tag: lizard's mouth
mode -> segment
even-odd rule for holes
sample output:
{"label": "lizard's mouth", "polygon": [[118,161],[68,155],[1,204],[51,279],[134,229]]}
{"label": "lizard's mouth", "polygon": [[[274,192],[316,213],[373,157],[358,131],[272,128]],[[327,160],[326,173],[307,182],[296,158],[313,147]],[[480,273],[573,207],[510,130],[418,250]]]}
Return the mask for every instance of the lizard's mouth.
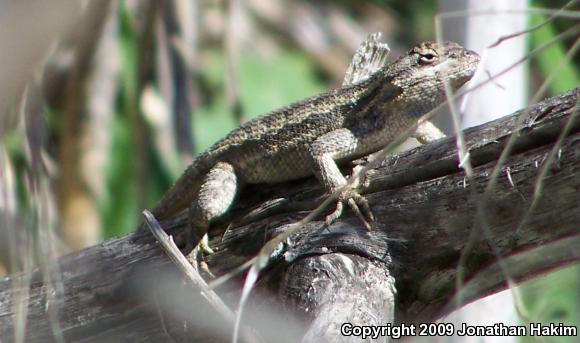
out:
{"label": "lizard's mouth", "polygon": [[467,73],[470,80],[472,78],[475,73],[481,59],[480,55],[475,52],[471,50],[466,50],[465,52],[465,56],[466,56],[469,62],[466,68],[464,68],[466,73],[466,75]]}
{"label": "lizard's mouth", "polygon": [[451,83],[454,89],[458,89],[459,88],[470,80],[475,74],[479,65],[481,59],[480,55],[475,52],[471,50],[465,50],[463,61],[460,63],[456,61],[452,67],[455,69],[455,77],[451,77]]}

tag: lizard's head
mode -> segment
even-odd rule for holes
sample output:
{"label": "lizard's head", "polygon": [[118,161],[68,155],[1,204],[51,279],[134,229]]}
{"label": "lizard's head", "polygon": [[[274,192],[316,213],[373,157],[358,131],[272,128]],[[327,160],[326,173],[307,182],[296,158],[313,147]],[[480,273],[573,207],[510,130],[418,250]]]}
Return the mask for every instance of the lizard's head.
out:
{"label": "lizard's head", "polygon": [[388,66],[390,75],[396,75],[391,81],[402,89],[409,97],[419,96],[424,101],[431,100],[433,106],[444,100],[444,80],[448,81],[452,89],[456,90],[472,78],[480,61],[480,55],[453,42],[446,42],[442,44],[431,42],[423,42],[412,48],[407,55],[403,56]]}
{"label": "lizard's head", "polygon": [[414,63],[418,70],[422,70],[426,74],[449,80],[454,90],[456,90],[472,78],[476,70],[480,60],[480,56],[476,53],[470,50],[464,48],[458,44],[453,42],[446,42],[441,45],[431,42],[424,42],[414,47],[409,51],[408,56],[412,63]]}

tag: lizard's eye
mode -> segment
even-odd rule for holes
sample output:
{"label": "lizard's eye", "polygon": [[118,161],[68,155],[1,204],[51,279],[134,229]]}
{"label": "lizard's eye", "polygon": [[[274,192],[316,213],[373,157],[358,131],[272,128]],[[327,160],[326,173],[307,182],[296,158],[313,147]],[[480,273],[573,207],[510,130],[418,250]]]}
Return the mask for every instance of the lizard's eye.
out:
{"label": "lizard's eye", "polygon": [[424,65],[433,63],[437,59],[437,55],[433,53],[428,52],[426,53],[420,54],[419,59],[419,64]]}

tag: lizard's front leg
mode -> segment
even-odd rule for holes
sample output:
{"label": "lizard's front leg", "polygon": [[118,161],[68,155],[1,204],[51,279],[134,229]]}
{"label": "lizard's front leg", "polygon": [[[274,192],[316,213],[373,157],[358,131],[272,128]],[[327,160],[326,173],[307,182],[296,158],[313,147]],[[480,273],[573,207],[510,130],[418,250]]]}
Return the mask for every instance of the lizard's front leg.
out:
{"label": "lizard's front leg", "polygon": [[345,202],[349,205],[362,220],[367,229],[371,228],[370,224],[374,219],[367,200],[354,189],[351,187],[344,187],[348,183],[340,171],[335,160],[353,155],[356,150],[359,141],[349,129],[341,128],[325,134],[317,138],[310,146],[310,155],[312,158],[314,175],[319,179],[330,194],[343,187],[342,191],[339,193],[337,204],[335,211],[326,217],[326,224],[329,225],[341,216]]}
{"label": "lizard's front leg", "polygon": [[212,221],[226,213],[233,202],[239,185],[239,181],[236,175],[234,168],[231,164],[224,162],[218,162],[205,176],[198,194],[197,201],[193,202],[190,208],[189,217],[189,221],[191,236],[188,243],[193,245],[198,243],[201,250],[207,253],[213,253],[207,242],[207,232]]}

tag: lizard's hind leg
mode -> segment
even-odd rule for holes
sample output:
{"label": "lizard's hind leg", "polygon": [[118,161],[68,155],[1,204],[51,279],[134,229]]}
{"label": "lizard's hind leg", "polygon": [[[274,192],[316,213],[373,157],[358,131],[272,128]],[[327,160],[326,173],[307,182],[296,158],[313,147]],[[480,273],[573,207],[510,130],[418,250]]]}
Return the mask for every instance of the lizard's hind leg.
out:
{"label": "lizard's hind leg", "polygon": [[214,253],[209,246],[207,238],[207,232],[212,221],[226,213],[234,201],[238,186],[238,180],[234,168],[231,164],[224,162],[218,162],[205,176],[198,194],[197,201],[191,205],[189,213],[189,221],[191,236],[189,244],[199,244],[200,249],[204,252],[209,254]]}

